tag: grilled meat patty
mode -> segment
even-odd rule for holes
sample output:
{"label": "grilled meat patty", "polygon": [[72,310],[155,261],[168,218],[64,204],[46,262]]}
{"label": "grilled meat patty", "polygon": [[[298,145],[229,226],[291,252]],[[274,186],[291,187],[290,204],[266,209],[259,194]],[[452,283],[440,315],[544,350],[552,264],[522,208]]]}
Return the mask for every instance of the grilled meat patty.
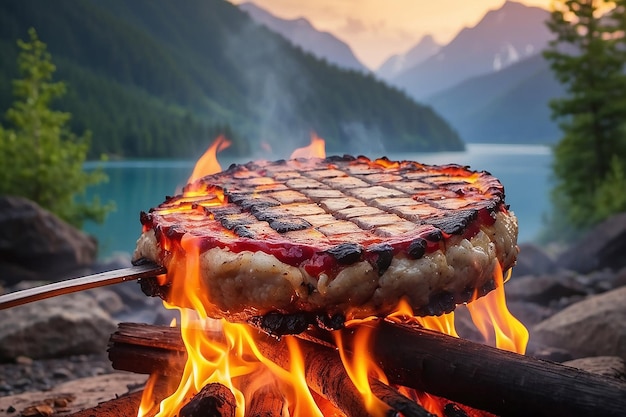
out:
{"label": "grilled meat patty", "polygon": [[274,313],[285,315],[303,313],[346,319],[388,315],[402,298],[409,302],[416,315],[438,315],[450,311],[476,294],[480,296],[492,289],[494,269],[499,265],[504,271],[514,265],[517,253],[517,220],[505,205],[503,185],[487,172],[475,172],[459,165],[431,166],[409,161],[343,156],[339,157],[252,162],[230,168],[187,185],[182,193],[141,215],[143,230],[134,255],[134,260],[149,259],[165,266],[169,274],[159,284],[159,294],[168,299],[168,289],[184,278],[178,271],[188,268],[189,252],[197,252],[201,287],[196,290],[206,295],[205,309],[209,316],[241,321]]}

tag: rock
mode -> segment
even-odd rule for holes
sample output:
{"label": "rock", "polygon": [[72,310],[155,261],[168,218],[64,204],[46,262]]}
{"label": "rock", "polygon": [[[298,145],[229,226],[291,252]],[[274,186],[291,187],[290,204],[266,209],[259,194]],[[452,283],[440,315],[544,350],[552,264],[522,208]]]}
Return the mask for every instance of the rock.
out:
{"label": "rock", "polygon": [[616,288],[623,287],[621,286],[626,286],[626,267],[624,267],[616,273],[613,283],[613,287]]}
{"label": "rock", "polygon": [[551,304],[551,302],[574,296],[584,296],[589,294],[589,290],[579,282],[575,273],[571,271],[560,271],[549,275],[533,276],[523,276],[513,278],[505,284],[505,288],[507,300],[532,302],[547,306]]}
{"label": "rock", "polygon": [[588,372],[619,379],[626,380],[626,363],[622,358],[613,356],[600,356],[598,357],[590,357],[577,359],[565,362],[563,362],[563,365],[574,367]]}
{"label": "rock", "polygon": [[516,264],[512,272],[514,277],[529,275],[541,275],[550,273],[556,271],[556,264],[539,246],[529,243],[519,244],[520,253],[519,252]]}
{"label": "rock", "polygon": [[626,359],[626,302],[626,286],[599,295],[595,295],[572,305],[557,313],[553,316],[537,325],[532,329],[531,336],[544,345],[562,348],[572,353],[574,358],[593,356],[616,356]]}
{"label": "rock", "polygon": [[606,268],[618,270],[626,266],[626,257],[622,255],[626,252],[626,213],[622,213],[609,218],[592,229],[581,239],[564,252],[557,260],[557,265],[564,268],[569,269],[585,274]]}
{"label": "rock", "polygon": [[554,313],[553,309],[535,303],[520,301],[508,301],[507,305],[511,314],[520,321],[527,327],[532,326],[548,318]]}
{"label": "rock", "polygon": [[572,360],[572,354],[566,350],[558,348],[552,347],[547,347],[542,345],[534,344],[531,338],[528,345],[526,354],[535,358],[555,362],[562,362]]}
{"label": "rock", "polygon": [[97,246],[95,239],[69,225],[51,213],[43,209],[33,202],[20,197],[6,196],[0,196],[0,269],[3,273],[2,279],[6,284],[11,285],[23,279],[44,279],[52,281],[78,274],[80,270],[92,264],[96,256]]}
{"label": "rock", "polygon": [[126,310],[126,307],[123,302],[121,297],[113,290],[109,288],[97,288],[89,291],[89,293],[96,301],[100,307],[110,315],[114,316]]}
{"label": "rock", "polygon": [[102,309],[92,297],[85,293],[74,293],[3,310],[0,314],[0,360],[12,360],[20,356],[25,356],[35,359],[57,357],[67,355],[102,352],[106,351],[109,335],[116,329],[116,324],[106,312]]}

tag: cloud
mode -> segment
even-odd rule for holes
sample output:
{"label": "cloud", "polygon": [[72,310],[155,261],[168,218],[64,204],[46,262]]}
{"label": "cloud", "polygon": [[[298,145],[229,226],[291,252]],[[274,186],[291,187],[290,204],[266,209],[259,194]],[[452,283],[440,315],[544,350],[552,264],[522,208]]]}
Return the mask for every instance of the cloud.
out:
{"label": "cloud", "polygon": [[344,26],[341,28],[342,32],[353,34],[359,34],[368,31],[368,27],[362,20],[351,17],[346,17]]}
{"label": "cloud", "polygon": [[340,29],[342,33],[353,35],[361,35],[365,33],[374,34],[378,32],[385,31],[387,25],[384,20],[364,20],[353,17],[346,17],[343,25]]}

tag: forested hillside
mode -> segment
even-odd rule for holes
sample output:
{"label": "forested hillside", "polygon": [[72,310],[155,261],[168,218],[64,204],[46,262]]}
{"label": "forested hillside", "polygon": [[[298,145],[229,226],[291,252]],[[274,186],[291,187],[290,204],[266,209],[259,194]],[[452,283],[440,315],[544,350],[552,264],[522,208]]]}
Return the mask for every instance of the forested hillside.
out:
{"label": "forested hillside", "polygon": [[460,149],[463,145],[456,133],[431,108],[417,104],[401,92],[358,72],[339,69],[294,47],[284,39],[252,21],[235,6],[222,0],[186,0],[181,2],[68,0],[3,0],[0,4],[0,110],[4,111],[11,101],[10,79],[15,78],[16,39],[25,37],[29,27],[34,27],[48,48],[58,69],[55,77],[68,83],[68,94],[57,106],[73,114],[72,127],[78,132],[88,129],[93,132],[92,157],[104,153],[116,157],[196,157],[218,133],[226,133],[235,143],[231,151],[242,155],[256,152],[260,147],[268,145],[280,156],[297,146],[307,145],[310,132],[315,131],[326,139],[328,152],[425,151]]}

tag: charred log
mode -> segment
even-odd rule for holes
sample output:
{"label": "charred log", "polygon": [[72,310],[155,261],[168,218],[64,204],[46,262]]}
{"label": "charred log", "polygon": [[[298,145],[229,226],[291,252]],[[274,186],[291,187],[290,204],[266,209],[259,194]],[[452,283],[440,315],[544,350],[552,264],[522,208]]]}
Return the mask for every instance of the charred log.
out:
{"label": "charred log", "polygon": [[180,417],[235,417],[236,401],[232,392],[224,385],[217,383],[209,383],[202,388],[190,401],[181,408],[180,413]]}

